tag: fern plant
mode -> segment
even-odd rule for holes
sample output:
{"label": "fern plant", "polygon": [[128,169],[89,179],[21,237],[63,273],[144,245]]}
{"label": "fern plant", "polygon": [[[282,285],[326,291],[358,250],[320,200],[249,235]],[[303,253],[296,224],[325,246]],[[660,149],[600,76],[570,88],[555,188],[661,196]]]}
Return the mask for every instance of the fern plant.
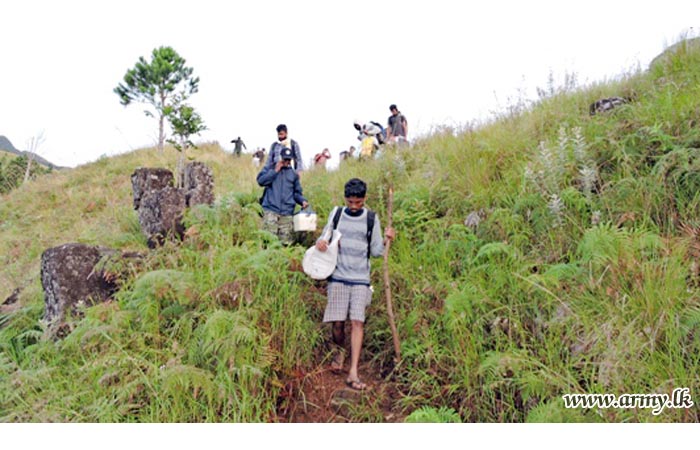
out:
{"label": "fern plant", "polygon": [[462,423],[461,417],[459,415],[453,408],[445,407],[440,407],[438,408],[425,406],[414,411],[406,417],[405,422],[408,423]]}

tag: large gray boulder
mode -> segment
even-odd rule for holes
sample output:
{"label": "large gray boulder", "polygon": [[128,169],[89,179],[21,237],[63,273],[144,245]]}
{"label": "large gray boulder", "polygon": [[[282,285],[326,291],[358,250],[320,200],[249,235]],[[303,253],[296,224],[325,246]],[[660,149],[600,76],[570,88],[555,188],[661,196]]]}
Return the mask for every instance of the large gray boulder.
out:
{"label": "large gray boulder", "polygon": [[200,162],[194,162],[187,165],[185,169],[185,187],[186,203],[188,207],[192,207],[196,205],[203,204],[211,205],[214,201],[214,183],[212,170],[206,165]]}
{"label": "large gray boulder", "polygon": [[96,247],[73,243],[47,249],[41,256],[41,279],[45,297],[45,319],[49,322],[61,321],[67,312],[78,313],[80,307],[92,305],[99,302],[103,302],[111,297],[118,288],[116,282],[105,279],[104,274],[95,268],[103,257],[116,254],[115,250],[102,247]]}
{"label": "large gray boulder", "polygon": [[138,210],[140,206],[142,199],[151,193],[173,185],[173,173],[169,170],[161,168],[138,168],[131,176],[133,195],[134,210]]}
{"label": "large gray boulder", "polygon": [[181,239],[184,232],[184,225],[182,222],[186,206],[185,195],[183,190],[172,187],[166,187],[156,191],[152,191],[140,199],[140,206],[138,210],[140,224],[143,233],[147,236],[149,248],[154,248],[163,244],[167,237]]}

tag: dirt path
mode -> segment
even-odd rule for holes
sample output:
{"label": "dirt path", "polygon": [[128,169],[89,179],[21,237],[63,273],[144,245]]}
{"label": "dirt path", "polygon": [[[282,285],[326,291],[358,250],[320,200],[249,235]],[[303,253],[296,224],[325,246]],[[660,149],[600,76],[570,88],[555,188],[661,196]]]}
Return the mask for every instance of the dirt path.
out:
{"label": "dirt path", "polygon": [[330,365],[318,365],[311,371],[297,374],[287,381],[283,394],[283,399],[278,410],[278,420],[282,422],[305,423],[354,422],[403,422],[403,416],[394,411],[395,400],[398,396],[393,384],[382,379],[379,373],[367,364],[360,364],[360,377],[368,386],[367,390],[360,392],[346,386],[347,371],[336,375],[330,369]]}

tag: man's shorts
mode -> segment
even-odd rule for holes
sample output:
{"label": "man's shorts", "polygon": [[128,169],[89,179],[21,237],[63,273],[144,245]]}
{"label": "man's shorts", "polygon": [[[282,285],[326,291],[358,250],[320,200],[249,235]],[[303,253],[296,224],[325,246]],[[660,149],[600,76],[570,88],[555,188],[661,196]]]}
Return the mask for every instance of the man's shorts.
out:
{"label": "man's shorts", "polygon": [[363,285],[351,285],[338,282],[330,282],[328,286],[328,301],[324,315],[323,322],[328,322],[345,321],[349,316],[351,320],[365,322],[365,309],[371,302],[372,291],[369,286]]}

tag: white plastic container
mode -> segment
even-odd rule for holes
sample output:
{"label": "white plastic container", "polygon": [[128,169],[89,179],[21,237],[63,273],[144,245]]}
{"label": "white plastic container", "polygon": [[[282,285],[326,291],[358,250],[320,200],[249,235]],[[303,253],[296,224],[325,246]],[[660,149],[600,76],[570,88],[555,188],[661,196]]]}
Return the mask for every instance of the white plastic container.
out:
{"label": "white plastic container", "polygon": [[315,231],[317,224],[317,217],[316,213],[310,210],[306,211],[303,210],[298,213],[294,215],[293,220],[294,231],[298,232],[307,231]]}

